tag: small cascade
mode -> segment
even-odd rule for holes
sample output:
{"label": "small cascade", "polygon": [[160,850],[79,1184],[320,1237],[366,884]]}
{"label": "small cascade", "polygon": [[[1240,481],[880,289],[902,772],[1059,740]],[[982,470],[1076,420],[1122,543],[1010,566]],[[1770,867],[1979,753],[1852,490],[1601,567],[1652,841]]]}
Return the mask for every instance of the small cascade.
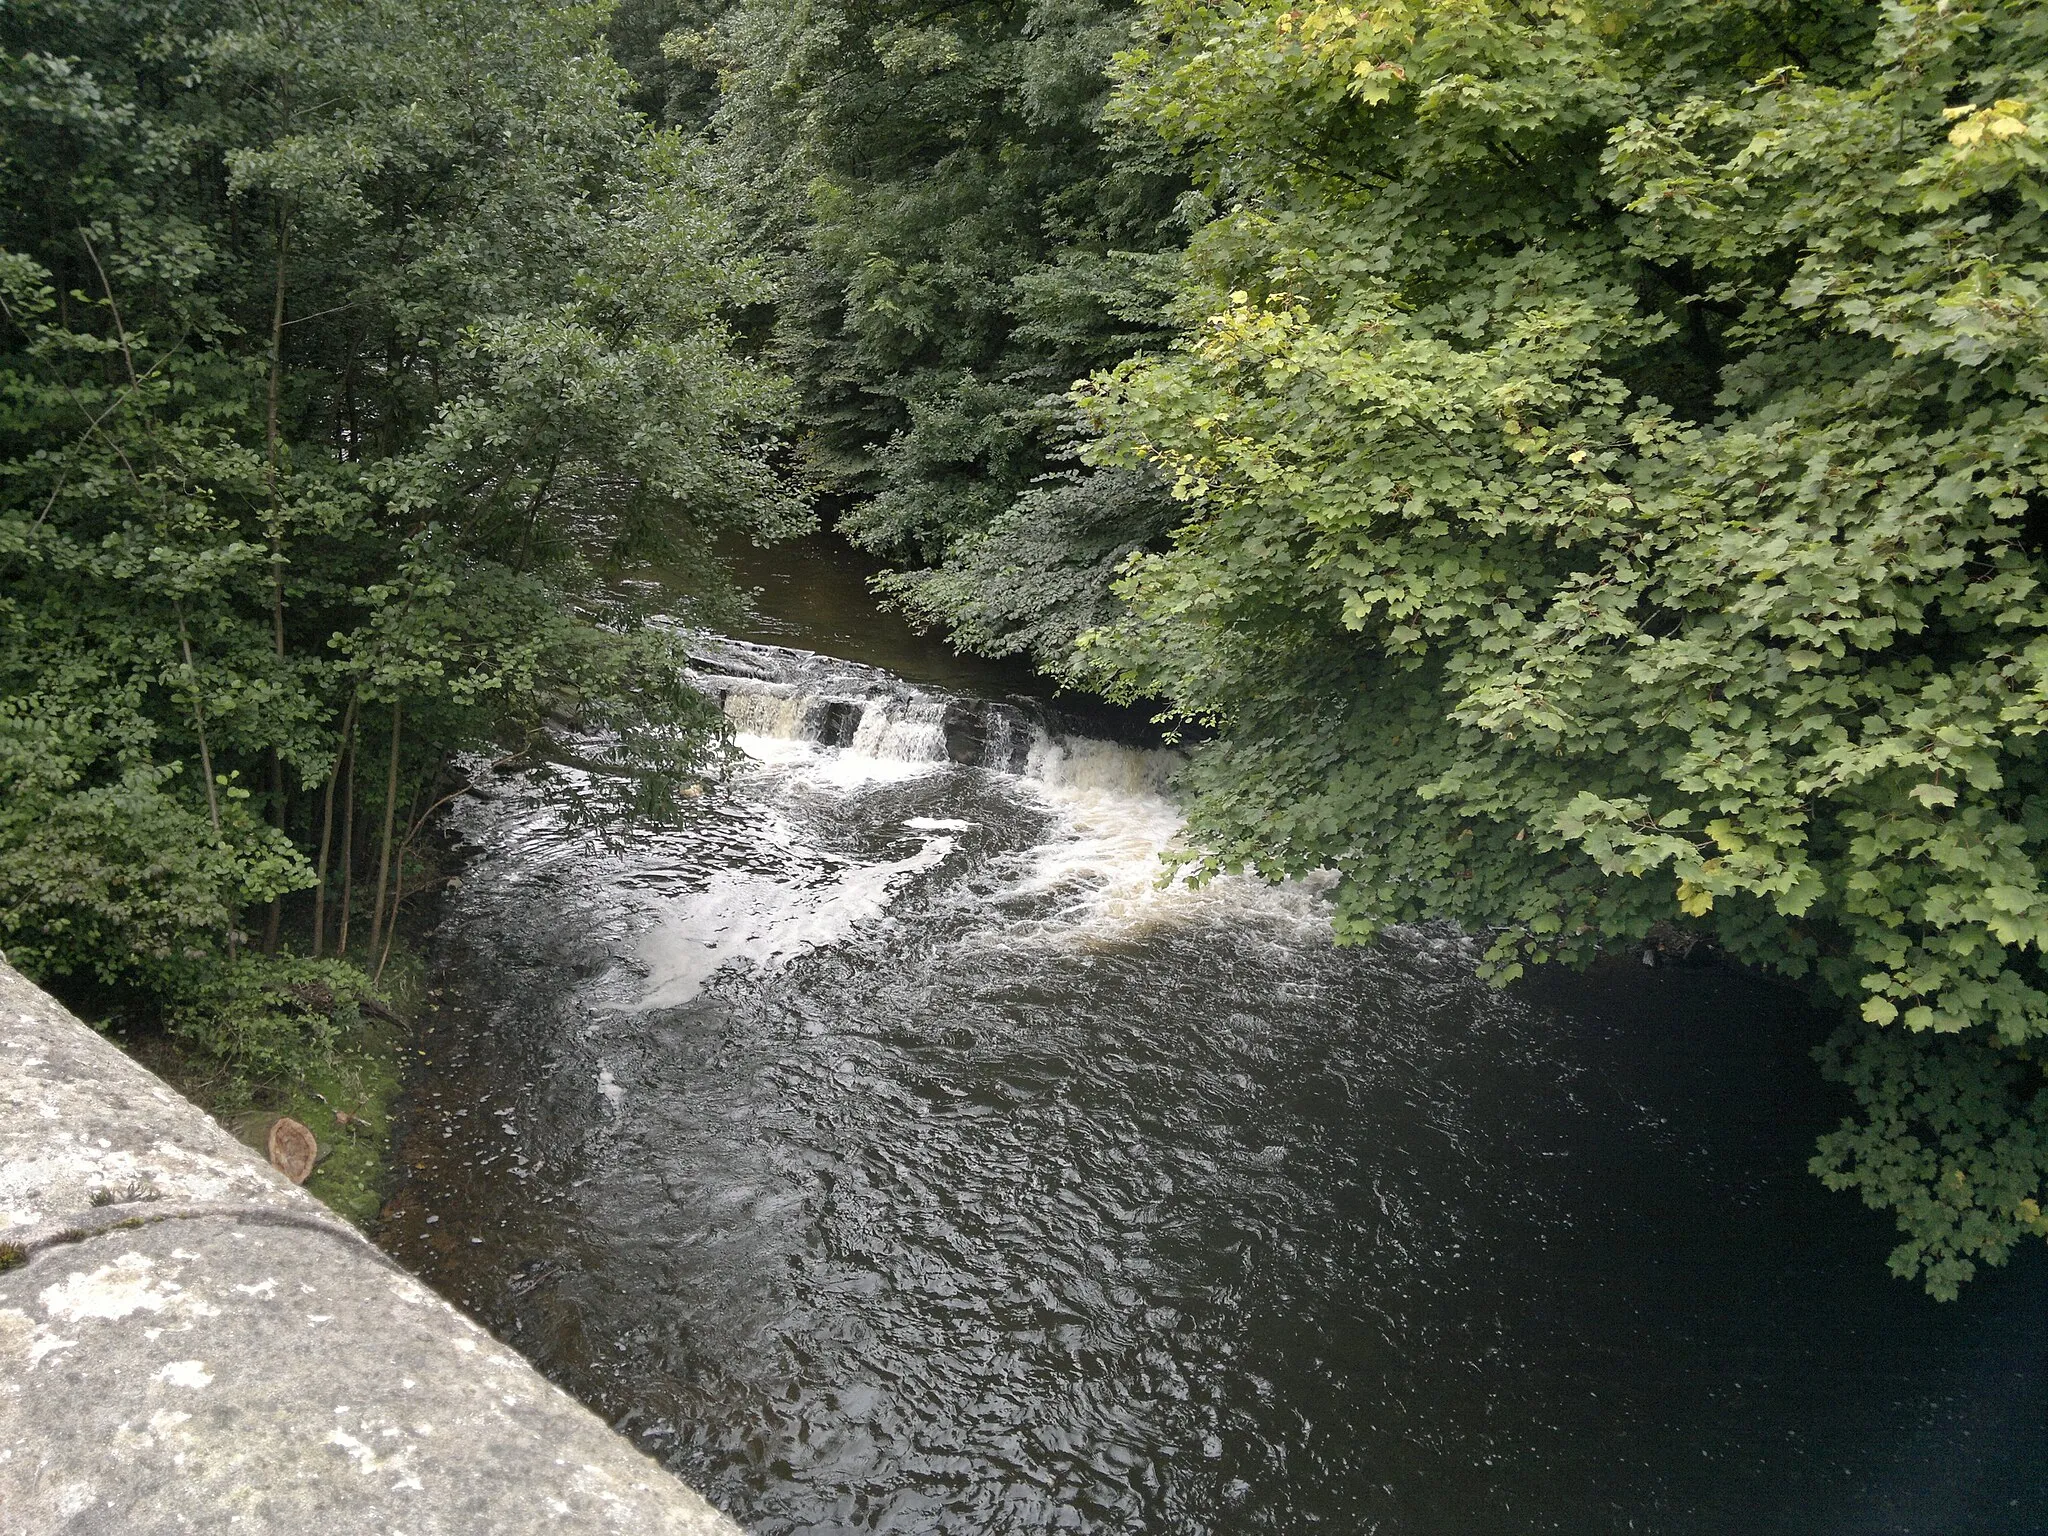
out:
{"label": "small cascade", "polygon": [[1051,713],[1033,701],[977,699],[925,691],[880,670],[802,651],[701,635],[692,639],[693,682],[716,698],[739,737],[835,749],[854,758],[901,764],[952,763],[1036,779],[1052,789],[1158,797],[1180,757],[1167,750],[1136,748],[1065,731]]}
{"label": "small cascade", "polygon": [[835,747],[851,747],[859,736],[871,701],[857,698],[837,698],[803,690],[800,685],[738,677],[698,677],[699,684],[718,697],[723,712],[738,735]]}
{"label": "small cascade", "polygon": [[818,701],[805,696],[789,686],[769,683],[728,690],[720,696],[723,711],[737,733],[787,739],[813,739],[816,734],[813,721]]}
{"label": "small cascade", "polygon": [[916,693],[900,697],[886,696],[870,699],[862,710],[858,725],[846,749],[855,755],[895,761],[941,762],[950,760],[944,724],[948,701]]}
{"label": "small cascade", "polygon": [[1083,736],[1053,736],[1040,731],[1031,739],[1021,772],[1052,790],[1126,800],[1160,799],[1165,796],[1169,779],[1184,761],[1178,752],[1165,748],[1145,749]]}
{"label": "small cascade", "polygon": [[[1292,883],[1281,892],[1257,891],[1233,876],[1196,888],[1169,879],[1165,856],[1178,844],[1183,818],[1169,783],[1186,759],[1177,750],[1102,739],[1035,700],[982,700],[934,692],[870,667],[796,650],[704,636],[692,648],[695,684],[718,698],[748,756],[795,770],[807,782],[852,786],[919,776],[939,765],[954,764],[1003,774],[1051,814],[1041,839],[1000,865],[1001,878],[987,895],[1012,913],[1004,943],[1038,932],[1063,943],[1079,934],[1111,935],[1196,919],[1213,910],[1274,918],[1291,933],[1327,934],[1327,909],[1317,882]],[[657,968],[664,977],[683,972],[666,959]],[[727,891],[720,910],[745,905]]]}

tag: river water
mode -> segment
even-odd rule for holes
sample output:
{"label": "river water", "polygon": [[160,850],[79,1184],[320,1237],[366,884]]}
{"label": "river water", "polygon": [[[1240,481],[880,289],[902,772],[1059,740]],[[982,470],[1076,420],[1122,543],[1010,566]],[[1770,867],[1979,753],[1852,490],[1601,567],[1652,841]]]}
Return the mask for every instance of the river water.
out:
{"label": "river water", "polygon": [[1803,1172],[1813,1137],[1841,1112],[1805,1055],[1826,1024],[1782,992],[1737,974],[1622,967],[1499,993],[1474,982],[1470,945],[1450,931],[1410,930],[1366,951],[1336,951],[1314,887],[1158,889],[1158,854],[1175,833],[1165,753],[1101,740],[1068,718],[988,699],[1015,681],[936,656],[852,597],[844,569],[819,549],[746,638],[696,642],[701,685],[721,695],[748,757],[726,791],[692,803],[681,826],[610,847],[507,775],[456,820],[471,861],[437,937],[441,1012],[414,1080],[385,1245],[756,1532],[1281,1533],[2027,1533],[2048,1529],[2048,1265],[2034,1252],[1942,1308],[1882,1272],[1889,1226]]}

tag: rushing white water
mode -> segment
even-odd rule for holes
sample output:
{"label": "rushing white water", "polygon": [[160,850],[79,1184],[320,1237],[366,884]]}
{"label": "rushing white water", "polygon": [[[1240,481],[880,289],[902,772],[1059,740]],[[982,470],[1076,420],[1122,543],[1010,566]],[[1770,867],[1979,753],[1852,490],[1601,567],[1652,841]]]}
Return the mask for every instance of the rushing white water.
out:
{"label": "rushing white water", "polygon": [[[707,666],[697,680],[718,695],[741,748],[751,759],[835,787],[898,781],[947,766],[979,767],[1009,776],[1053,813],[1041,841],[1001,861],[1008,881],[990,900],[1032,908],[1032,915],[1002,931],[1006,943],[1026,934],[1109,937],[1134,925],[1187,920],[1218,911],[1287,924],[1297,935],[1327,932],[1326,881],[1310,880],[1278,888],[1230,876],[1195,887],[1176,870],[1183,820],[1169,790],[1183,759],[1175,750],[1109,741],[1064,728],[1018,704],[928,693],[875,669],[779,648],[721,640],[704,644]],[[745,940],[732,954],[782,957],[847,931],[838,921],[880,916],[901,875],[931,867],[951,846],[864,873],[857,896],[816,898],[808,891],[790,893],[777,934]],[[660,980],[648,1002],[674,1000],[672,949],[649,959]],[[736,905],[755,912],[762,905],[755,891]]]}
{"label": "rushing white water", "polygon": [[730,874],[716,878],[702,891],[664,903],[656,925],[640,939],[640,954],[648,974],[647,990],[635,1006],[640,1009],[670,1007],[689,1001],[721,967],[737,962],[768,970],[780,968],[807,951],[842,940],[857,924],[881,918],[903,882],[943,861],[956,847],[953,838],[929,837],[918,852],[903,859],[852,868],[832,879],[795,887],[771,877]]}

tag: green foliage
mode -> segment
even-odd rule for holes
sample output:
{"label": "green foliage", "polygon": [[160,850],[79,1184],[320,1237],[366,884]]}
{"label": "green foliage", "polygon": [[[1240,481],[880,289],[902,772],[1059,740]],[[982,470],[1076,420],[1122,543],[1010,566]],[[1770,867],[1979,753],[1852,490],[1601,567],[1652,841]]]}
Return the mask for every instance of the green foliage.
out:
{"label": "green foliage", "polygon": [[[1112,565],[1104,558],[1162,534],[1172,514],[1147,477],[1120,476],[1102,485],[1068,453],[1073,421],[1063,393],[1077,376],[1166,338],[1163,304],[1177,280],[1179,173],[1164,155],[1110,142],[1099,129],[1109,56],[1129,38],[1130,0],[1041,0],[1022,6],[845,0],[799,6],[747,0],[707,29],[671,34],[669,56],[718,68],[721,98],[711,131],[722,186],[779,270],[773,344],[799,389],[803,465],[848,538],[913,570],[884,587],[917,617],[950,627],[957,642],[991,652],[1030,650],[1054,664],[1103,605]],[[990,582],[1014,576],[1046,602],[1013,615]],[[1066,532],[1047,539],[1047,518]]]}
{"label": "green foliage", "polygon": [[417,954],[403,951],[375,990],[361,969],[349,963],[244,954],[231,964],[199,970],[163,1001],[168,1035],[154,1030],[119,1036],[148,1065],[261,1151],[276,1115],[288,1115],[314,1131],[322,1150],[306,1187],[332,1209],[366,1229],[377,1219],[387,1188],[393,1123],[412,1037],[398,1014],[413,1015],[423,1000]]}
{"label": "green foliage", "polygon": [[1066,672],[1073,642],[1081,633],[1113,619],[1119,610],[1110,589],[1125,560],[1157,537],[1162,523],[1159,491],[1150,476],[1112,469],[1089,474],[1049,473],[994,515],[987,527],[960,537],[939,569],[885,573],[876,584],[912,611],[949,624],[952,639],[960,648],[992,656],[1031,654],[1049,674]]}
{"label": "green foliage", "polygon": [[344,962],[243,955],[233,962],[213,965],[187,983],[166,1010],[169,1033],[245,1082],[294,1083],[328,1056],[339,1037],[361,1026],[361,1005],[373,995],[362,970]]}
{"label": "green foliage", "polygon": [[453,753],[529,749],[562,699],[649,759],[642,811],[716,759],[716,714],[677,683],[669,643],[604,594],[598,572],[656,558],[709,568],[708,540],[724,530],[769,537],[805,521],[774,460],[783,386],[737,356],[726,317],[763,296],[765,270],[738,250],[706,189],[702,155],[622,104],[632,82],[604,54],[594,8],[434,1],[43,0],[0,15],[0,944],[40,976],[87,973],[174,999],[182,1029],[218,1032],[224,1060],[262,1059],[276,1019],[250,992],[191,991],[190,978],[241,954],[249,909],[317,882],[350,871],[359,908],[404,856]]}
{"label": "green foliage", "polygon": [[1582,961],[1663,921],[1709,931],[1737,958],[1822,982],[1855,1016],[1826,1056],[1861,1112],[1823,1142],[1815,1171],[1900,1217],[1894,1268],[1943,1295],[2044,1225],[2048,1100],[2035,1050],[2048,1029],[2048,894],[2039,875],[2048,832],[2048,608],[2042,586],[2048,459],[2039,285],[2048,269],[2040,116],[2048,104],[2048,5],[1695,3],[1161,4],[1144,45],[1124,54],[1113,114],[1184,154],[1220,213],[1195,236],[1175,348],[1101,373],[1077,393],[1097,432],[1088,461],[1161,475],[1181,508],[1171,547],[1133,557],[1118,589],[1129,611],[1083,637],[1083,671],[1224,729],[1190,773],[1198,870],[1339,871],[1341,930],[1356,941],[1394,922],[1444,917],[1495,936],[1488,962],[1501,978],[1536,960]]}
{"label": "green foliage", "polygon": [[718,106],[717,76],[707,56],[689,42],[730,9],[730,0],[616,0],[605,28],[611,53],[633,78],[635,87],[629,98],[631,105],[655,121],[690,130],[702,129]]}
{"label": "green foliage", "polygon": [[326,1205],[367,1230],[380,1215],[388,1190],[394,1128],[410,1036],[401,1023],[372,1015],[363,1017],[351,1029],[337,1029],[333,1044],[311,1060],[304,1074],[281,1092],[265,1095],[279,1110],[313,1129],[325,1152],[305,1186]]}

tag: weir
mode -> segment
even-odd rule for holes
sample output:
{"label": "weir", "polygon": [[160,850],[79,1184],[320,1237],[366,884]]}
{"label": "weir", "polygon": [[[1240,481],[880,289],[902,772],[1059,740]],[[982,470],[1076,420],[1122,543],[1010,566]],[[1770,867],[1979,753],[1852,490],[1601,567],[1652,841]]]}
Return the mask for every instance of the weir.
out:
{"label": "weir", "polygon": [[948,763],[1012,774],[1047,783],[1102,787],[1159,796],[1182,759],[1180,753],[1140,740],[1105,740],[1100,720],[1081,721],[1038,699],[987,699],[922,689],[881,669],[791,648],[698,635],[691,646],[692,681],[716,700],[741,737],[805,742],[843,750],[853,757],[908,763]]}
{"label": "weir", "polygon": [[456,1309],[446,1304],[204,1114],[0,960],[0,1531],[112,1536],[245,1530],[456,1536],[525,1532],[738,1536],[738,1528]]}

